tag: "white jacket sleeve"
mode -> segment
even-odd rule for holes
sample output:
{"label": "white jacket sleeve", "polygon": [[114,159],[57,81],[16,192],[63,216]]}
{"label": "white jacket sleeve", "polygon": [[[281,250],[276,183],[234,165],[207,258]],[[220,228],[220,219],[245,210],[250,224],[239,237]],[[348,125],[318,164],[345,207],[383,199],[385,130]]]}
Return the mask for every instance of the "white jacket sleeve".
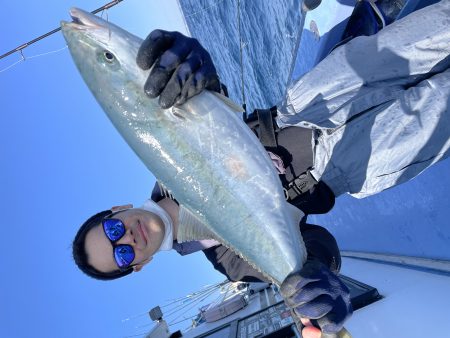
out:
{"label": "white jacket sleeve", "polygon": [[450,1],[442,1],[436,4],[423,8],[388,26],[375,35],[358,37],[339,47],[289,88],[285,100],[281,105],[278,120],[280,127],[292,126],[328,128],[340,127],[355,116],[371,108],[400,97],[405,89],[414,85],[432,74],[442,72],[449,65],[445,60],[450,53],[450,36],[449,21]]}

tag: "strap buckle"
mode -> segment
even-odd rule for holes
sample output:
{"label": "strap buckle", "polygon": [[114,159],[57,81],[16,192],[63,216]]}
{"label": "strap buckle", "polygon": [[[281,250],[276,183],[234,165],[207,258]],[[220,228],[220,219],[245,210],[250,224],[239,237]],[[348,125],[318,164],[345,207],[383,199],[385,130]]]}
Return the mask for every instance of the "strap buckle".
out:
{"label": "strap buckle", "polygon": [[285,190],[286,200],[292,200],[308,191],[318,183],[316,179],[311,174],[310,170],[308,170],[296,177],[293,181],[289,182]]}

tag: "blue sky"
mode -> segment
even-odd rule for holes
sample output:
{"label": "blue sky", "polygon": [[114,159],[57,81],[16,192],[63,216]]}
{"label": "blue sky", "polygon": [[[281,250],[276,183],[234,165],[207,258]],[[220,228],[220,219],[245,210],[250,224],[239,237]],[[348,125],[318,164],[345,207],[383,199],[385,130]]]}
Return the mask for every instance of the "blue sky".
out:
{"label": "blue sky", "polygon": [[[123,323],[122,319],[146,312],[154,306],[196,290],[206,284],[223,280],[222,276],[214,271],[201,253],[182,258],[175,253],[161,253],[141,272],[133,277],[114,282],[99,282],[86,277],[77,270],[71,259],[71,242],[78,227],[90,215],[115,205],[130,203],[139,206],[149,195],[155,179],[117,133],[84,84],[73,63],[67,49],[40,57],[34,56],[63,48],[65,43],[60,32],[24,50],[26,61],[0,73],[0,82],[2,121],[0,125],[0,175],[2,220],[1,225],[3,256],[2,277],[0,283],[0,337],[122,337],[135,335],[151,327],[135,328],[151,321],[145,315]],[[45,1],[45,6],[40,2],[3,2],[0,17],[1,32],[0,53],[5,52],[57,27],[61,19],[69,20],[68,9],[73,6],[92,11],[108,1],[77,0],[69,1]],[[108,11],[108,19],[142,38],[155,28],[185,30],[176,1],[151,1],[127,0]],[[19,53],[0,60],[0,71],[21,59]]]}

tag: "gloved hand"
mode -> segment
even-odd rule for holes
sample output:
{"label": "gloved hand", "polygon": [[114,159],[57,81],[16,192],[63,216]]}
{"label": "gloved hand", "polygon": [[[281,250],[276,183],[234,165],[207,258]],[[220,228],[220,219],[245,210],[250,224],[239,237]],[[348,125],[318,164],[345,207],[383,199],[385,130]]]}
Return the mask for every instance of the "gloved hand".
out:
{"label": "gloved hand", "polygon": [[348,289],[342,281],[323,264],[317,261],[312,260],[306,262],[300,272],[289,275],[281,285],[280,291],[287,305],[298,315],[297,322],[301,320],[310,319],[312,324],[320,329],[325,337],[329,334],[333,334],[339,332],[343,327],[345,320],[349,318],[352,313],[352,307],[350,301],[350,294]]}
{"label": "gloved hand", "polygon": [[136,62],[141,69],[146,70],[153,67],[143,89],[150,98],[155,98],[160,95],[159,103],[162,108],[168,108],[174,105],[179,105],[183,103],[188,99],[198,94],[205,89],[220,92],[220,84],[216,70],[209,54],[200,44],[196,39],[187,37],[178,32],[169,32],[161,30],[154,30],[144,41],[139,49]]}

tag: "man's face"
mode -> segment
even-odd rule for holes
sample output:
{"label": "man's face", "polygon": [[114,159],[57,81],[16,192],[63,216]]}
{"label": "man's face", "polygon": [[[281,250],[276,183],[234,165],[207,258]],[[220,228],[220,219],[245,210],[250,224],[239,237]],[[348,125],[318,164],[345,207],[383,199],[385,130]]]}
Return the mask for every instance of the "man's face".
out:
{"label": "man's face", "polygon": [[[143,266],[151,260],[153,255],[160,247],[164,237],[165,228],[163,223],[159,217],[152,213],[142,209],[128,209],[114,214],[112,218],[118,219],[122,221],[125,227],[126,233],[114,245],[125,244],[131,245],[135,253],[135,257],[132,263],[135,271],[139,271]],[[89,264],[101,272],[110,272],[118,270],[117,264],[113,256],[113,247],[111,242],[106,236],[101,223],[88,232],[85,241],[85,246]]]}

